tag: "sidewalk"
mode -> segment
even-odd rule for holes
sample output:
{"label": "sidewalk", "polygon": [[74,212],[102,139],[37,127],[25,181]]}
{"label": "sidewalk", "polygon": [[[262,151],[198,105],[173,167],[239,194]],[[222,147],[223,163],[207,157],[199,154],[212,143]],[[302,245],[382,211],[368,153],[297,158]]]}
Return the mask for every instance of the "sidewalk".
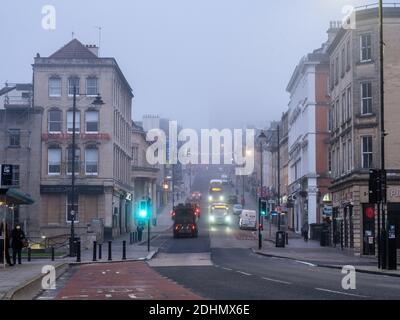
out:
{"label": "sidewalk", "polygon": [[[253,252],[264,256],[288,259],[300,261],[312,264],[321,267],[342,269],[343,266],[348,265],[354,266],[358,272],[362,272],[376,274],[400,277],[400,270],[395,271],[381,270],[377,268],[377,259],[374,257],[358,257],[346,251],[342,251],[340,248],[326,247],[321,247],[319,241],[310,240],[306,243],[300,235],[288,230],[288,244],[283,248],[275,248],[275,238],[277,226],[273,224],[271,226],[267,219],[264,223],[263,240],[263,249],[259,251],[257,247],[252,248]],[[248,193],[245,193],[245,208],[249,209],[258,210],[258,205],[257,200]]]}
{"label": "sidewalk", "polygon": [[[16,291],[24,291],[24,287],[33,286],[35,290],[40,289],[41,279],[43,275],[41,272],[44,265],[51,265],[56,268],[57,278],[60,274],[62,269],[66,269],[71,264],[76,264],[76,258],[65,257],[63,258],[56,258],[54,262],[49,259],[32,259],[31,263],[23,259],[23,264],[11,267],[4,268],[0,267],[0,300],[5,299],[12,299]],[[149,252],[146,245],[141,245],[147,243],[147,228],[143,235],[142,242],[136,244],[130,245],[130,241],[129,234],[122,235],[112,241],[112,262],[122,262],[122,244],[125,239],[126,242],[126,261],[141,261],[150,260],[157,252],[159,248],[151,247]],[[154,238],[160,233],[169,229],[172,224],[170,214],[171,206],[167,205],[157,216],[157,226],[151,226],[151,237]],[[81,252],[81,264],[85,264],[92,263],[93,255],[93,249],[89,249]],[[99,261],[98,250],[96,252],[98,263],[108,262],[108,243],[103,243],[102,248],[102,259]],[[32,296],[34,290],[29,290],[29,292],[19,294],[22,298]]]}

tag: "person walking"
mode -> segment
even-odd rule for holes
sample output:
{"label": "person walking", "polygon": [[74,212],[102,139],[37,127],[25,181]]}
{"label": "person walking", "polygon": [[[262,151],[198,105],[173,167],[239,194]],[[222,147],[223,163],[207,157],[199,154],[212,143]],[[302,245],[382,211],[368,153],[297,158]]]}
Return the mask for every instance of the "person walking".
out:
{"label": "person walking", "polygon": [[15,266],[17,259],[18,256],[18,264],[21,264],[21,256],[22,248],[24,247],[24,243],[26,239],[25,234],[21,227],[21,225],[17,224],[15,228],[12,230],[11,234],[13,257],[13,262]]}
{"label": "person walking", "polygon": [[303,237],[305,242],[308,242],[309,226],[307,222],[305,222],[302,227],[301,232],[302,230]]}
{"label": "person walking", "polygon": [[1,252],[0,261],[2,263],[4,263],[4,255],[5,257],[6,263],[10,266],[14,266],[11,262],[9,251],[9,231],[7,223],[1,223],[0,228],[0,238],[2,238],[0,245]]}

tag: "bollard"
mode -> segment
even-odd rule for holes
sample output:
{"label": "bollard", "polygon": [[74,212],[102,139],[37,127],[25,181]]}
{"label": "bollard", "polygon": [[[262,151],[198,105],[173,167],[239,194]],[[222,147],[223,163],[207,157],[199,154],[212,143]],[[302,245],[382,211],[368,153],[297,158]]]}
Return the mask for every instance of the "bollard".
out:
{"label": "bollard", "polygon": [[108,261],[112,261],[112,241],[108,241]]}
{"label": "bollard", "polygon": [[76,262],[81,262],[81,245],[80,241],[77,241],[76,244],[76,250],[77,258]]}
{"label": "bollard", "polygon": [[133,235],[134,243],[137,243],[137,232],[135,232],[137,231],[133,232]]}
{"label": "bollard", "polygon": [[99,246],[99,252],[98,256],[99,260],[102,260],[102,244],[97,245]]}
{"label": "bollard", "polygon": [[93,241],[93,260],[92,260],[93,262],[97,261],[97,241]]}
{"label": "bollard", "polygon": [[32,261],[31,260],[31,247],[28,247],[27,251],[28,249],[28,262]]}
{"label": "bollard", "polygon": [[55,259],[55,254],[54,247],[51,247],[51,261],[54,261]]}
{"label": "bollard", "polygon": [[290,234],[286,233],[286,245],[290,244],[289,243],[289,235]]}
{"label": "bollard", "polygon": [[123,248],[122,260],[126,260],[126,241],[123,241],[123,247],[122,250]]}

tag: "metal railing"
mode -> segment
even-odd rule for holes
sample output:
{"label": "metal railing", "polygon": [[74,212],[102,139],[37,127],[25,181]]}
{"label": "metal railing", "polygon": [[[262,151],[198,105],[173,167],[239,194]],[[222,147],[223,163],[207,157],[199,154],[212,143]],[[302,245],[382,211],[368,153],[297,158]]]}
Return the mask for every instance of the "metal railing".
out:
{"label": "metal railing", "polygon": [[[372,3],[374,4],[369,4],[355,7],[354,9],[357,11],[361,10],[377,8],[379,7],[379,3]],[[400,8],[400,3],[383,3],[383,7],[387,7]]]}

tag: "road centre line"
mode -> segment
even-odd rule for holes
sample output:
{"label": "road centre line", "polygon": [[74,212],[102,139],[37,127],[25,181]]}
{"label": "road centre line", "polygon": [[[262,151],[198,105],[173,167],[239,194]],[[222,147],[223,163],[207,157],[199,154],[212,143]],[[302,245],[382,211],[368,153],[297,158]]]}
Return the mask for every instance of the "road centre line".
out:
{"label": "road centre line", "polygon": [[274,279],[263,277],[261,278],[267,281],[275,282],[289,285],[292,283],[280,280]]}
{"label": "road centre line", "polygon": [[322,288],[315,288],[316,290],[325,292],[339,294],[349,296],[359,297],[364,298],[369,298],[368,296],[358,295],[359,294],[354,294],[338,291],[331,290]]}

